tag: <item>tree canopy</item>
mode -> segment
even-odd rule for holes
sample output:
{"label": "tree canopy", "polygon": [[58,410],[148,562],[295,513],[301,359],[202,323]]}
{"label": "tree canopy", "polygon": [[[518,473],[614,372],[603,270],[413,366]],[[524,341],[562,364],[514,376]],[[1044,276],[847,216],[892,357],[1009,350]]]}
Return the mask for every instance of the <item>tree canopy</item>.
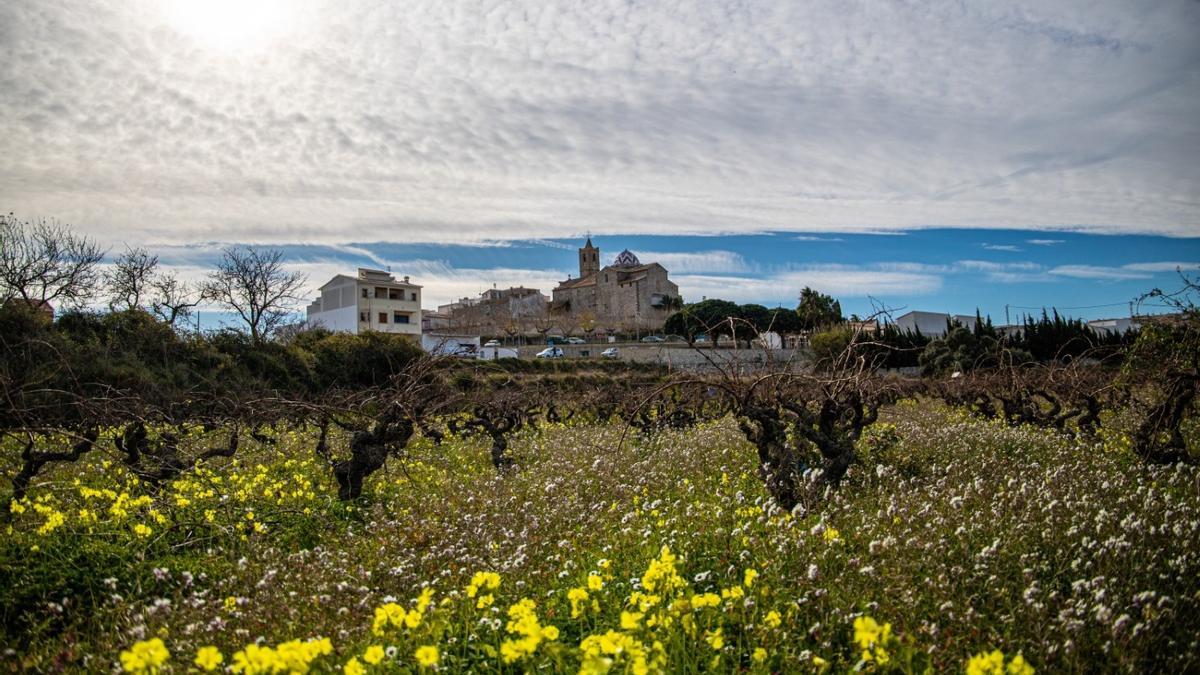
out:
{"label": "tree canopy", "polygon": [[815,330],[844,322],[839,300],[808,287],[804,287],[801,292],[799,305],[797,311],[801,328],[805,330]]}

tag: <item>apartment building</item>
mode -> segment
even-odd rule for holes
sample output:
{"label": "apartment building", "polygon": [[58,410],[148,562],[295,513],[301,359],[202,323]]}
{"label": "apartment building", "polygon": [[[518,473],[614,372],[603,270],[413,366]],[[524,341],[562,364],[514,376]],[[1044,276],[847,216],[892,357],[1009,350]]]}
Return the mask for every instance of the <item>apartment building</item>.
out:
{"label": "apartment building", "polygon": [[389,272],[364,268],[358,268],[356,276],[338,275],[319,288],[320,296],[307,307],[307,322],[309,326],[357,334],[368,330],[408,335],[419,338],[422,324],[421,303],[421,286],[411,283],[407,275],[400,282]]}

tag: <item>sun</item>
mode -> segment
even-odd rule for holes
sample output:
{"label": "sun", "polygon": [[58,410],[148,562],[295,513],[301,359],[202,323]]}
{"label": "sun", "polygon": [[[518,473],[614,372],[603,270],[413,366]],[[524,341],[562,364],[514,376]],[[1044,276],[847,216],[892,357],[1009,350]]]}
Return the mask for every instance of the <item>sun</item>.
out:
{"label": "sun", "polygon": [[238,51],[259,49],[268,46],[290,29],[292,18],[287,0],[165,0],[163,6],[165,18],[170,26],[208,48],[225,51]]}

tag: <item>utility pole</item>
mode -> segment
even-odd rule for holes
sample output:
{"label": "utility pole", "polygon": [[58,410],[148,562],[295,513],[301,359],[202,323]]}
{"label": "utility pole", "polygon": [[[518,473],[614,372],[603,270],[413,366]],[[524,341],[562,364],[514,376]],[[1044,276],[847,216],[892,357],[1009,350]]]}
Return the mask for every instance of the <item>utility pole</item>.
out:
{"label": "utility pole", "polygon": [[1006,325],[1011,325],[1011,322],[1009,312],[1009,305],[1007,304],[1005,305]]}

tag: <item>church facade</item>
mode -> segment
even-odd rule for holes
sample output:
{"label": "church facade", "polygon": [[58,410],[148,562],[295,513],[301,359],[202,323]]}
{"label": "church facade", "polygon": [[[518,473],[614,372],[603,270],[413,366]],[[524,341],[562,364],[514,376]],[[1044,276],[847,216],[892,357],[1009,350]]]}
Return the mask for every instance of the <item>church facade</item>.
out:
{"label": "church facade", "polygon": [[669,280],[668,271],[656,262],[643,264],[628,248],[618,255],[611,265],[600,267],[600,248],[594,247],[589,237],[584,247],[578,250],[579,260],[579,276],[562,282],[552,290],[551,312],[555,315],[572,318],[576,321],[590,322],[606,332],[619,330],[654,331],[660,330],[668,317],[683,305],[677,285]]}

